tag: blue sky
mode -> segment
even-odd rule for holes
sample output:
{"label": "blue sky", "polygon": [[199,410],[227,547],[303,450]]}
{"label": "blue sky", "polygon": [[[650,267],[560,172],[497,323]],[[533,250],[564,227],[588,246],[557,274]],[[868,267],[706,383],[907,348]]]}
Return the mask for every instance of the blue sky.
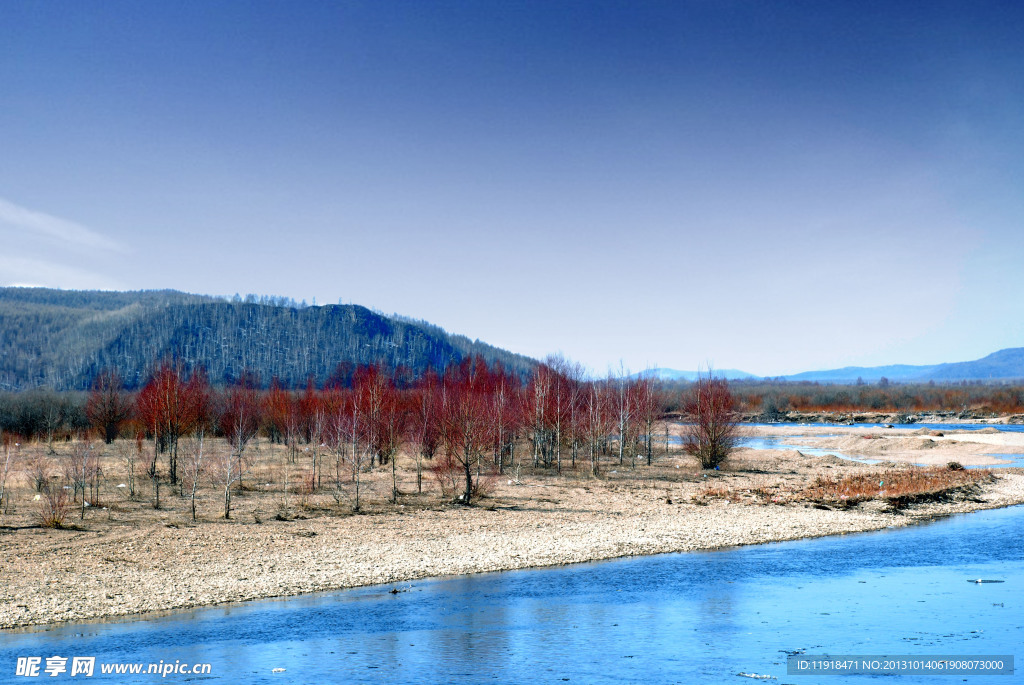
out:
{"label": "blue sky", "polygon": [[1016,2],[780,2],[709,0],[662,2],[57,2],[8,0],[0,12],[0,284],[282,295],[320,303],[351,302],[416,317],[534,357],[558,351],[593,368],[707,365],[773,375],[850,364],[927,363],[971,359],[1024,341],[1024,6]]}

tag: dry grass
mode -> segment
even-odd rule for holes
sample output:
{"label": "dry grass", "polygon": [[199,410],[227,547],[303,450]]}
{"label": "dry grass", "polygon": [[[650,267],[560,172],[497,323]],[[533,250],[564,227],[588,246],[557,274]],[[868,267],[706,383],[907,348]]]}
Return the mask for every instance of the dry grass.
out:
{"label": "dry grass", "polygon": [[[12,467],[0,513],[0,531],[42,526],[101,528],[159,525],[191,525],[190,487],[167,482],[167,454],[159,456],[159,509],[156,505],[155,484],[146,473],[153,456],[153,443],[120,440],[111,445],[94,443],[99,476],[88,494],[84,520],[79,520],[82,494],[60,468],[77,447],[77,441],[55,441],[52,453],[47,445],[37,442],[22,444]],[[232,524],[243,525],[269,521],[352,516],[354,512],[355,485],[350,462],[336,464],[336,454],[324,448],[314,475],[314,449],[302,444],[294,455],[286,446],[259,439],[250,444],[253,465],[240,483],[232,486]],[[443,458],[423,462],[422,480],[418,481],[415,458],[400,452],[397,462],[398,503],[393,502],[390,465],[370,467],[364,460],[360,473],[360,514],[410,513],[449,507],[464,488],[462,465],[444,464]],[[595,480],[589,473],[589,461],[579,459],[575,468],[564,464],[561,477],[545,467],[533,468],[526,446],[517,446],[518,468],[508,468],[507,475],[497,476],[489,459],[483,463],[479,479],[475,464],[473,501],[489,507],[508,481],[553,484],[599,483],[612,489],[653,482],[672,484],[694,477],[695,466],[677,467],[678,451],[670,458],[658,457],[654,467],[628,468],[605,456],[601,478]],[[199,480],[195,503],[199,522],[224,522],[223,488],[204,473]],[[207,465],[231,449],[225,440],[206,439]],[[183,441],[178,453],[182,462],[190,443]]]}
{"label": "dry grass", "polygon": [[[672,502],[705,505],[724,503],[759,506],[802,506],[813,502],[845,507],[871,499],[884,499],[901,507],[919,499],[937,498],[989,478],[989,471],[973,470],[899,468],[881,471],[853,463],[827,463],[797,454],[743,451],[715,473],[702,472],[694,459],[677,450],[657,455],[653,466],[631,466],[606,457],[599,477],[590,476],[588,459],[579,459],[575,468],[566,463],[560,476],[545,468],[534,469],[526,446],[520,445],[521,468],[497,478],[486,463],[473,497],[484,507],[503,506],[514,499],[516,506],[524,506],[520,498],[547,491],[519,487],[525,484],[542,488],[597,488],[610,494],[643,492],[659,488]],[[95,444],[100,477],[90,489],[84,520],[80,519],[82,493],[70,484],[59,466],[75,450],[75,442],[55,442],[53,453],[41,442],[22,445],[12,468],[0,518],[0,530],[72,525],[93,529],[153,525],[191,525],[189,489],[171,485],[166,481],[167,455],[160,456],[160,503],[155,509],[154,482],[145,474],[152,456],[153,444],[121,441],[112,445]],[[314,449],[302,444],[294,455],[287,447],[260,439],[251,444],[254,467],[232,491],[232,525],[324,517],[353,516],[355,487],[350,464],[336,465],[333,453],[324,449],[314,478]],[[360,479],[360,514],[411,513],[448,508],[463,488],[461,468],[445,467],[441,459],[423,463],[422,492],[418,487],[415,459],[402,453],[397,460],[398,502],[392,502],[391,467],[362,468]],[[196,501],[199,522],[223,521],[223,489],[204,476],[200,479]],[[231,448],[221,439],[208,440],[209,459]],[[824,478],[822,468],[835,469],[834,476]]]}
{"label": "dry grass", "polygon": [[837,478],[819,478],[801,493],[803,498],[810,501],[825,504],[848,506],[871,500],[884,500],[895,506],[903,506],[915,501],[938,500],[972,488],[980,483],[992,480],[993,474],[989,469],[913,468],[903,468],[848,475]]}

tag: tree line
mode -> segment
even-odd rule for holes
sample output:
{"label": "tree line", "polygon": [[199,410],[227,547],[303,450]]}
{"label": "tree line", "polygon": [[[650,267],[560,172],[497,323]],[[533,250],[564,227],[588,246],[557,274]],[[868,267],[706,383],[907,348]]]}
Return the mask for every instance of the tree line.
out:
{"label": "tree line", "polygon": [[[311,378],[302,390],[291,390],[274,378],[265,389],[256,374],[244,371],[233,384],[217,389],[202,368],[190,370],[175,362],[162,363],[138,391],[128,391],[116,370],[106,370],[98,374],[82,405],[76,405],[67,394],[44,393],[51,400],[63,399],[76,409],[61,409],[64,417],[74,417],[62,426],[53,414],[60,401],[42,410],[14,413],[0,401],[0,419],[6,431],[51,442],[88,431],[109,443],[123,436],[153,444],[144,460],[146,474],[157,481],[183,486],[194,471],[196,441],[216,435],[231,445],[231,464],[223,465],[241,479],[246,472],[247,447],[257,435],[287,446],[291,462],[303,461],[315,489],[338,487],[342,480],[355,484],[355,507],[359,508],[359,474],[369,468],[390,468],[395,501],[398,495],[395,455],[401,450],[415,459],[418,488],[428,467],[459,502],[470,503],[483,479],[496,473],[517,477],[522,466],[558,473],[578,466],[598,475],[607,462],[635,465],[638,459],[650,464],[654,457],[654,426],[664,403],[655,380],[612,377],[590,380],[580,365],[550,357],[525,378],[475,354],[439,373],[430,369],[418,376],[402,370],[391,371],[383,364],[342,365],[319,387]],[[35,407],[36,403],[23,403],[23,409]]]}
{"label": "tree line", "polygon": [[982,413],[1013,414],[1024,413],[1024,387],[1019,384],[968,382],[938,383],[904,383],[888,382],[884,377],[880,383],[857,383],[848,385],[800,382],[732,381],[729,387],[745,412],[759,412],[768,416],[781,414],[787,411],[816,412],[845,412],[868,411],[900,413],[977,411]]}

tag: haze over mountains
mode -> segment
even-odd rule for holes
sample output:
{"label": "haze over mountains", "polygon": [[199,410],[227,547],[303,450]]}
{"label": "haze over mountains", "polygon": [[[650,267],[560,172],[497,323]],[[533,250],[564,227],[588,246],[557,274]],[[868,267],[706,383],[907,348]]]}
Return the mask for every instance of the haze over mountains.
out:
{"label": "haze over mountains", "polygon": [[[708,376],[708,371],[686,371],[659,367],[632,374],[631,378],[649,377],[665,381],[695,381],[700,376]],[[735,369],[712,369],[710,374],[717,378],[724,378],[729,380],[756,379],[760,377]]]}
{"label": "haze over mountains", "polygon": [[[918,382],[999,381],[1024,379],[1024,347],[1003,349],[977,360],[933,365],[905,365],[901,364],[872,367],[851,366],[835,369],[805,372],[772,378],[795,382],[801,381],[846,384],[853,384],[859,380],[868,383],[877,383],[883,378],[895,382]],[[663,380],[694,380],[697,376],[697,371],[680,371],[672,369],[658,368],[645,372]],[[714,376],[732,380],[757,379],[762,377],[735,369],[713,369]]]}

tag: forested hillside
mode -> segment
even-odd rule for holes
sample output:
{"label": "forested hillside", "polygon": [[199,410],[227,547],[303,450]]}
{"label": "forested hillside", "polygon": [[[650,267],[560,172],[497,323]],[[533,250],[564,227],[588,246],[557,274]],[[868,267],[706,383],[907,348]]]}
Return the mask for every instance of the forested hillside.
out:
{"label": "forested hillside", "polygon": [[55,290],[39,288],[0,288],[0,389],[54,388],[59,389],[87,389],[100,369],[116,369],[129,389],[143,384],[157,361],[176,360],[188,367],[204,367],[213,383],[230,383],[247,370],[256,374],[264,386],[276,377],[287,386],[303,386],[311,375],[320,384],[346,365],[377,363],[392,369],[403,366],[418,374],[429,367],[440,370],[470,354],[479,354],[491,363],[498,361],[512,371],[523,373],[535,364],[533,360],[460,336],[449,334],[437,326],[398,317],[388,317],[357,305],[305,306],[281,299],[253,298],[226,300],[171,291],[112,292]]}

